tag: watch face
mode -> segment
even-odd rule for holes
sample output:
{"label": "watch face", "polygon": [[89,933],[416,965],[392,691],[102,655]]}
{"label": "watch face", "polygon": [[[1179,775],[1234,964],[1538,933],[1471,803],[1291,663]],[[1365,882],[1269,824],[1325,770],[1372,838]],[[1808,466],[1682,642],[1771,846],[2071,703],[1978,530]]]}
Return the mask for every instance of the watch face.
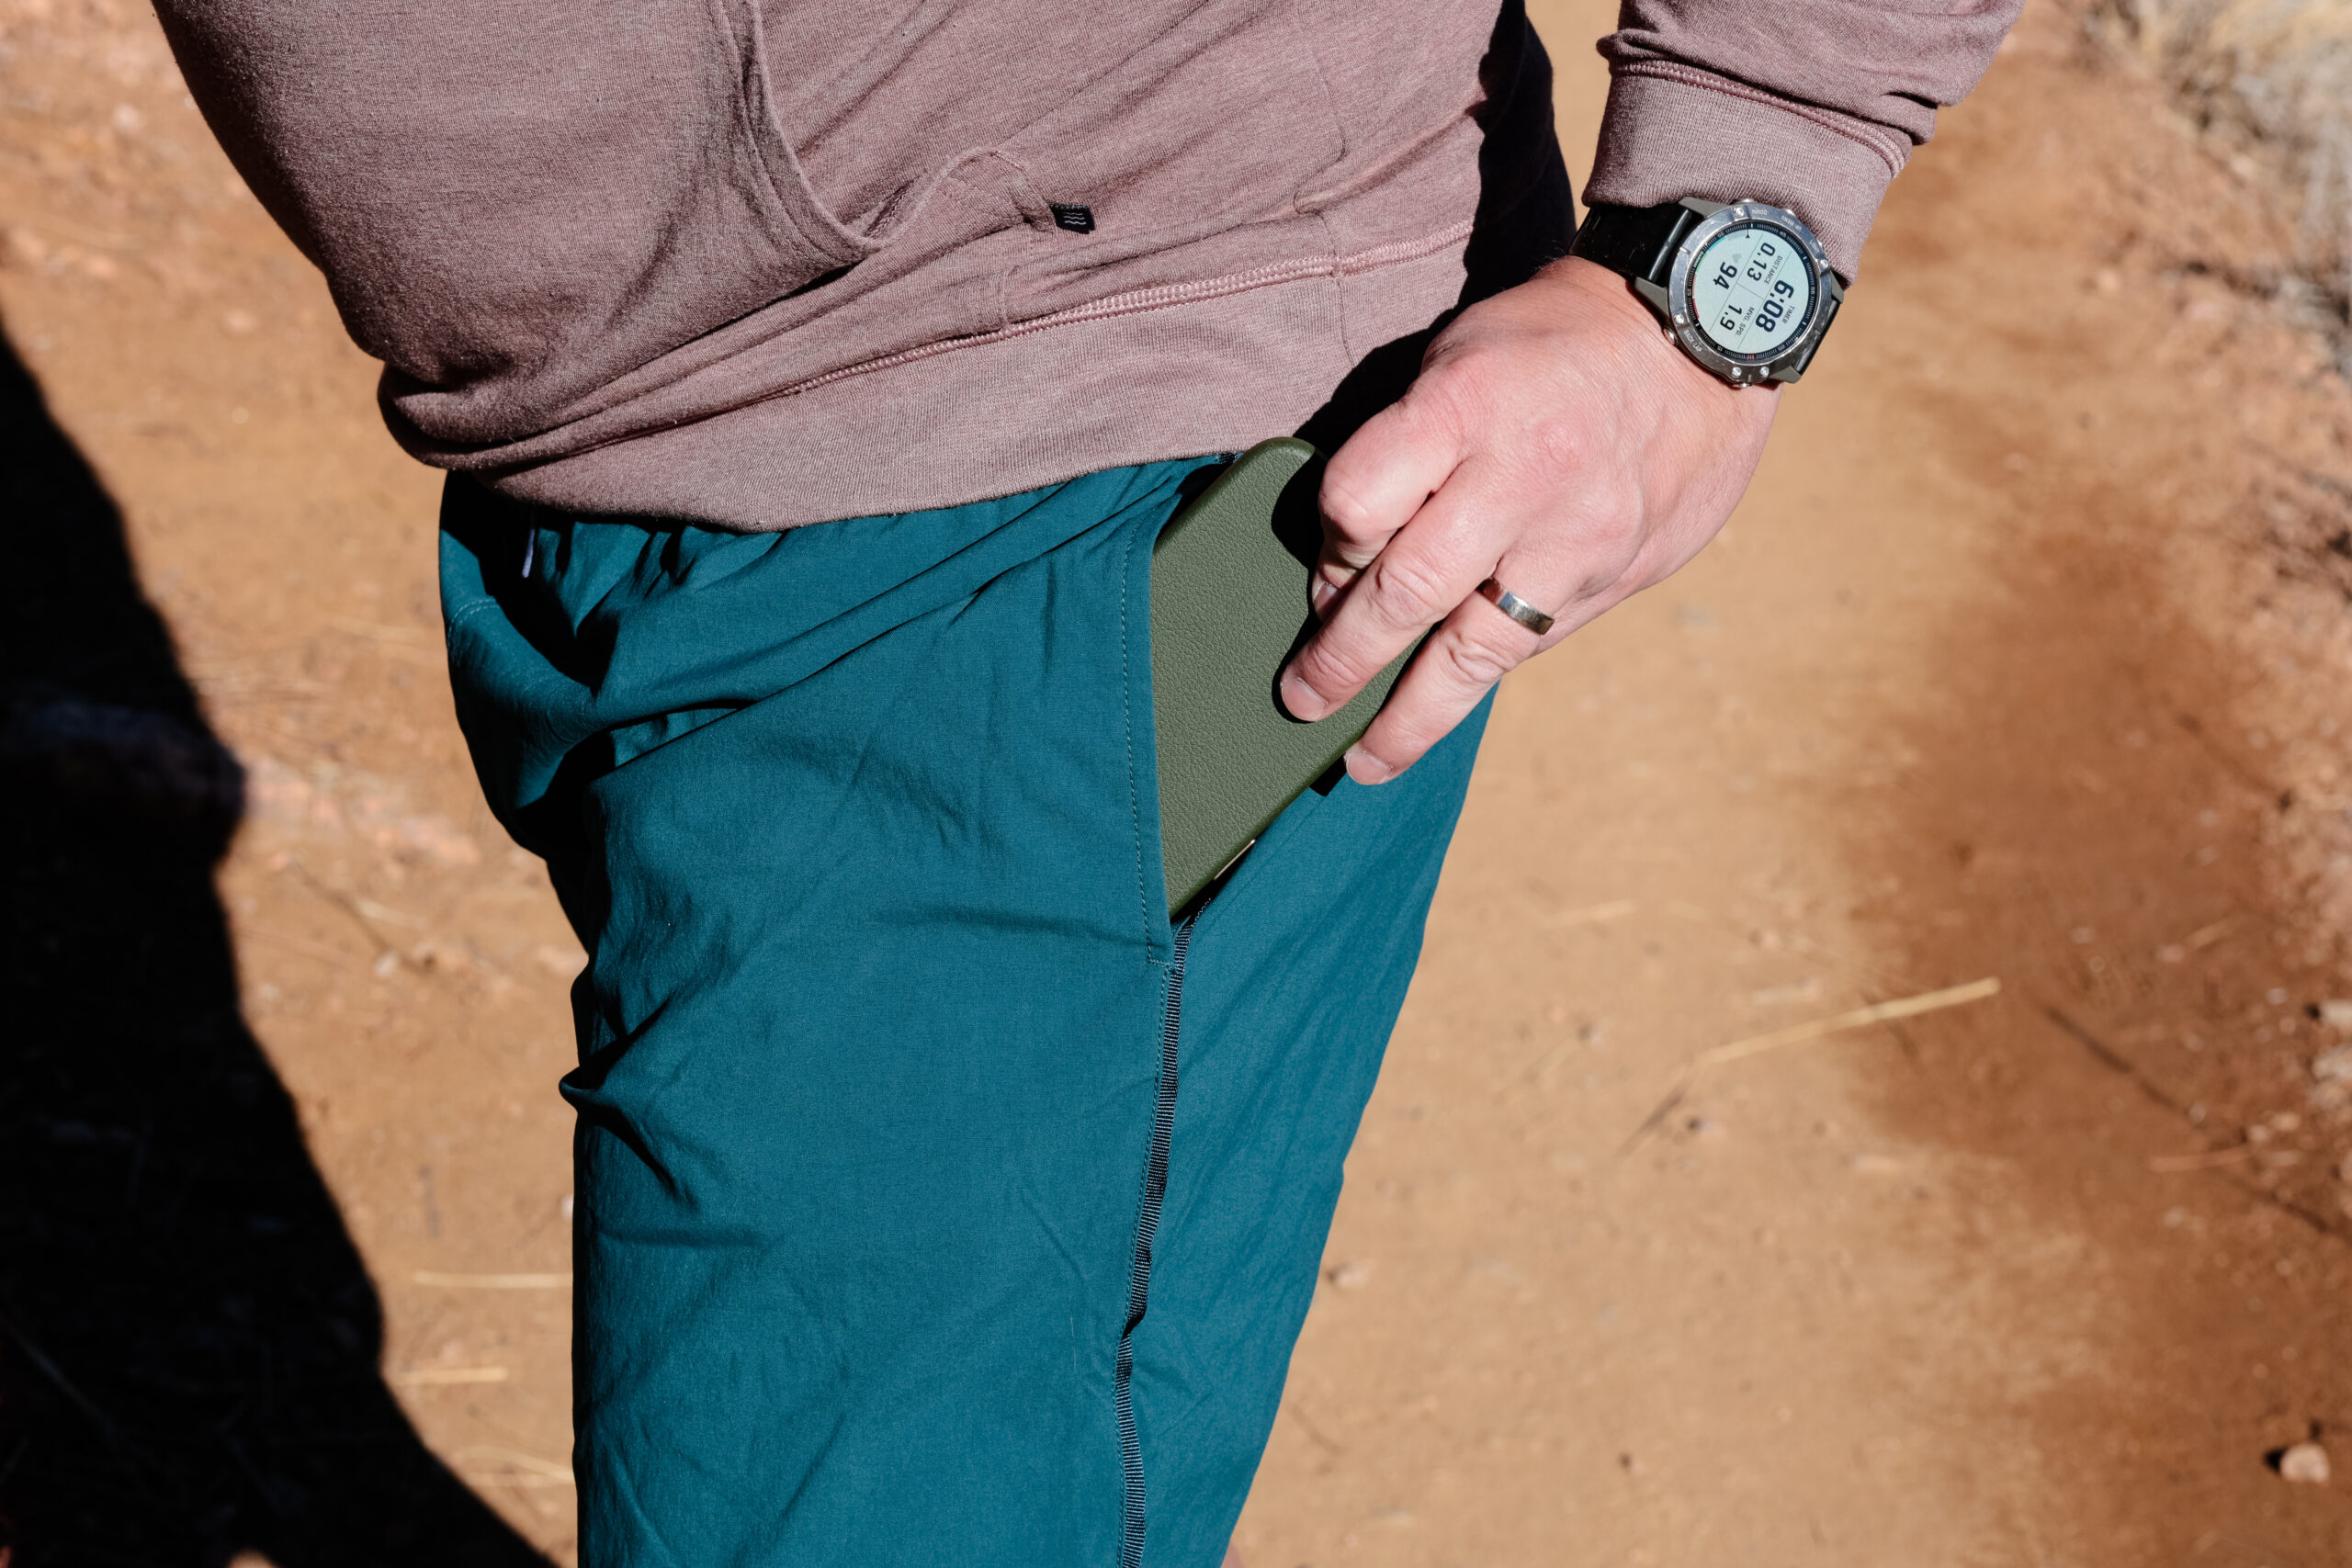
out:
{"label": "watch face", "polygon": [[1712,241],[1692,263],[1689,276],[1690,305],[1693,323],[1722,354],[1744,360],[1762,360],[1781,351],[1793,339],[1813,312],[1816,284],[1802,247],[1789,232],[1770,224],[1751,222],[1734,225]]}

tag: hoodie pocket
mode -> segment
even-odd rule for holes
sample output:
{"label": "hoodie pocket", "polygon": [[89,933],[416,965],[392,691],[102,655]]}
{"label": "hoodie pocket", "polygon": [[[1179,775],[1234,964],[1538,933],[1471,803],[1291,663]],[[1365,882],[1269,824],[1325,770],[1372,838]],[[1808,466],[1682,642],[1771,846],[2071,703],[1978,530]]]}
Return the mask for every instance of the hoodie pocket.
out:
{"label": "hoodie pocket", "polygon": [[817,195],[777,114],[760,8],[754,0],[710,0],[728,28],[741,74],[740,116],[744,139],[765,177],[763,193],[781,236],[798,243],[808,254],[808,276],[788,282],[787,288],[799,289],[828,273],[856,265],[883,247],[885,224],[864,233],[843,223]]}
{"label": "hoodie pocket", "polygon": [[1015,321],[1125,291],[1182,283],[1264,258],[1267,251],[1326,250],[1330,243],[1319,221],[1301,209],[1301,194],[1347,154],[1345,136],[1306,29],[1288,1],[1277,4],[1206,4],[1006,144],[1004,151],[1050,202],[1084,206],[1092,227],[1088,240],[1054,245],[1051,255],[1014,270],[1006,286],[1007,316]]}

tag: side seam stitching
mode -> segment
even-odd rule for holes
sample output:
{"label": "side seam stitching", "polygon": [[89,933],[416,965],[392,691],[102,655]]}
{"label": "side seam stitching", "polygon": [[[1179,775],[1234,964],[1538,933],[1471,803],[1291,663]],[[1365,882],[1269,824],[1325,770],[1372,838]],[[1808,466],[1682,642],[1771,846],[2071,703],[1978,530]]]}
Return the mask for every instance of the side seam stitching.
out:
{"label": "side seam stitching", "polygon": [[1148,1520],[1146,1479],[1132,1391],[1134,1334],[1147,1314],[1155,1237],[1165,1195],[1177,1093],[1182,993],[1185,964],[1196,914],[1176,928],[1169,971],[1169,992],[1163,1020],[1160,1063],[1150,1146],[1144,1173],[1125,1325],[1119,1340],[1114,1371],[1114,1397],[1124,1474],[1123,1525],[1119,1568],[1142,1568]]}

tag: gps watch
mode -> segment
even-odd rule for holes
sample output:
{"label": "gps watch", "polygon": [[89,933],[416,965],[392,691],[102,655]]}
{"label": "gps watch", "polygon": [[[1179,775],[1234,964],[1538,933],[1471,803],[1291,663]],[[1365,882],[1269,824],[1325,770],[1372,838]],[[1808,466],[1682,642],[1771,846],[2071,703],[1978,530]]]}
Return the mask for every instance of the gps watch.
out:
{"label": "gps watch", "polygon": [[1800,380],[1842,302],[1843,289],[1816,236],[1794,213],[1751,199],[1725,204],[1688,197],[1677,202],[1644,209],[1595,205],[1579,228],[1568,252],[1627,276],[1635,294],[1657,314],[1670,337],[1702,367],[1735,387]]}

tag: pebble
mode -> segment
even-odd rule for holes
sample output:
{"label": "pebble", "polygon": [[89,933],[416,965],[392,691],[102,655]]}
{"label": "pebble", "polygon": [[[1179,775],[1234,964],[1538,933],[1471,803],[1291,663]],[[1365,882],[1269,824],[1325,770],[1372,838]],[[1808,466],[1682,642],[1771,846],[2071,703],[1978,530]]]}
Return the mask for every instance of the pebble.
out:
{"label": "pebble", "polygon": [[2320,1021],[2330,1027],[2352,1032],[2352,998],[2323,1000],[2319,1005]]}
{"label": "pebble", "polygon": [[1329,1278],[1331,1284],[1341,1290],[1359,1290],[1371,1282],[1372,1271],[1370,1264],[1351,1261],[1340,1264],[1329,1271]]}
{"label": "pebble", "polygon": [[2324,1484],[2330,1481],[2330,1464],[2326,1452],[2316,1441],[2302,1441],[2288,1447],[2279,1455],[2278,1468],[2280,1477],[2291,1483]]}

